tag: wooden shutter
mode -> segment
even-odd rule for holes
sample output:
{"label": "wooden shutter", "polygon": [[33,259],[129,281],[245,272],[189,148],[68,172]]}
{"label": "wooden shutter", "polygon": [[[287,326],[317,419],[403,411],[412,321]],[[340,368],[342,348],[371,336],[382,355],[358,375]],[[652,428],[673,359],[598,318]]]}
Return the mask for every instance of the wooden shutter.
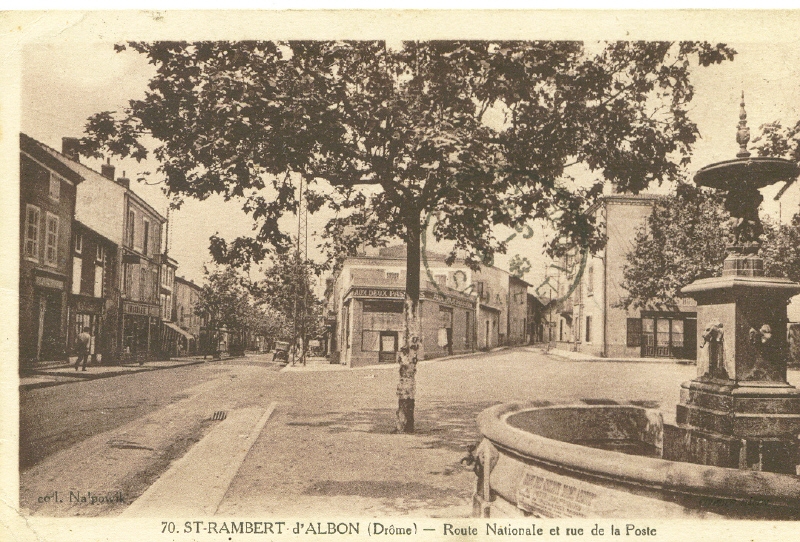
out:
{"label": "wooden shutter", "polygon": [[627,318],[627,347],[641,347],[641,340],[642,326],[640,318]]}

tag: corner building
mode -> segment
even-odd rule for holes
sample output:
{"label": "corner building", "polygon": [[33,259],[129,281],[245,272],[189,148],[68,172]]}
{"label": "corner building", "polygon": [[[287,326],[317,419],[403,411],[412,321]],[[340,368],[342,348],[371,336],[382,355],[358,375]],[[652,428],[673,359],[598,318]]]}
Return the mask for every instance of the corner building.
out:
{"label": "corner building", "polygon": [[[396,363],[403,332],[403,305],[405,292],[406,270],[405,246],[381,248],[377,253],[348,258],[339,272],[334,275],[327,299],[329,334],[329,347],[331,362],[354,367],[383,363]],[[469,269],[465,266],[447,266],[442,255],[427,253],[421,270],[420,307],[423,348],[423,358],[427,359],[474,351],[476,347],[476,298],[466,286],[471,284]]]}

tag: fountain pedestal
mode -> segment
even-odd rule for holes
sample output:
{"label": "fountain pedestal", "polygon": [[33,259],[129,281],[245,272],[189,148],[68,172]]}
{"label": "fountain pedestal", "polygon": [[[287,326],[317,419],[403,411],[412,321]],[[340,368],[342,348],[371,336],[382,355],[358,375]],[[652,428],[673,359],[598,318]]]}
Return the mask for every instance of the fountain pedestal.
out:
{"label": "fountain pedestal", "polygon": [[665,439],[671,445],[665,446],[664,455],[666,459],[727,467],[795,474],[799,461],[797,436],[800,432],[800,391],[786,381],[786,306],[789,298],[800,292],[800,285],[785,279],[759,276],[764,263],[758,257],[731,253],[726,260],[722,277],[701,279],[681,290],[698,301],[698,344],[703,345],[698,354],[698,377],[682,385],[680,403],[677,407],[677,434]]}

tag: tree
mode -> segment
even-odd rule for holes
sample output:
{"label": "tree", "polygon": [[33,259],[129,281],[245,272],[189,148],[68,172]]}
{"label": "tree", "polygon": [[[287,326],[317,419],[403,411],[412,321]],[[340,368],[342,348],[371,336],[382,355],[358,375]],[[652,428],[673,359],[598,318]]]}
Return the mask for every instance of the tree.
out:
{"label": "tree", "polygon": [[258,299],[278,312],[291,327],[291,331],[287,338],[294,341],[301,339],[305,353],[308,337],[318,338],[323,334],[322,321],[322,301],[314,294],[312,281],[313,275],[313,266],[301,260],[296,252],[275,255],[273,263],[264,273],[263,278],[250,284],[250,290]]}
{"label": "tree", "polygon": [[787,278],[796,282],[800,282],[800,213],[793,216],[790,224],[778,224],[769,220],[764,223],[765,232],[762,237],[762,243],[759,254],[764,260],[764,271],[767,276]]}
{"label": "tree", "polygon": [[206,318],[210,341],[223,328],[233,332],[246,333],[255,325],[253,312],[249,294],[242,284],[240,278],[232,268],[225,268],[220,270],[210,271],[206,268],[206,278],[195,307],[195,314]]}
{"label": "tree", "polygon": [[721,196],[713,191],[702,190],[688,184],[680,184],[675,195],[664,197],[656,201],[646,223],[636,234],[632,251],[627,254],[627,262],[624,268],[622,285],[629,294],[622,301],[623,306],[640,308],[652,303],[675,305],[681,288],[698,279],[720,275],[730,232],[729,216],[724,209]]}
{"label": "tree", "polygon": [[[636,234],[633,250],[627,254],[627,263],[624,269],[622,286],[629,293],[622,303],[625,308],[632,306],[640,308],[650,304],[676,305],[680,289],[698,279],[721,276],[732,227],[729,216],[725,210],[721,194],[686,184],[679,186],[676,194],[664,197],[654,203],[653,210],[646,223]],[[800,281],[800,214],[795,214],[790,225],[779,224],[766,219],[758,255],[763,258],[765,275]]]}
{"label": "tree", "polygon": [[527,257],[521,257],[517,254],[510,260],[509,265],[509,270],[512,275],[520,279],[524,278],[524,275],[531,270],[531,264]]}
{"label": "tree", "polygon": [[[211,251],[217,261],[243,266],[263,259],[269,251],[286,252],[290,238],[277,227],[280,216],[299,207],[295,179],[304,180],[309,213],[326,205],[338,214],[325,229],[332,237],[326,248],[335,251],[396,236],[408,245],[403,337],[399,354],[397,430],[413,432],[416,364],[422,356],[419,315],[420,243],[422,224],[435,214],[434,237],[453,241],[450,263],[458,256],[474,267],[506,246],[491,233],[497,224],[518,228],[530,219],[549,219],[560,234],[547,247],[555,255],[575,245],[594,251],[604,244],[591,216],[582,212],[595,200],[606,180],[623,191],[638,191],[654,181],[675,180],[698,134],[686,111],[694,90],[689,82],[692,59],[705,66],[732,58],[735,52],[726,46],[689,42],[613,42],[593,54],[578,42],[406,42],[396,51],[380,41],[348,42],[252,42],[133,43],[128,46],[149,57],[157,70],[144,99],[131,101],[125,112],[103,112],[89,118],[83,153],[146,157],[148,136],[159,144],[154,152],[171,194],[201,198],[214,194],[245,199],[244,208],[256,221],[256,236],[228,241],[213,237]],[[598,176],[590,186],[579,188],[569,173],[579,164]]]}

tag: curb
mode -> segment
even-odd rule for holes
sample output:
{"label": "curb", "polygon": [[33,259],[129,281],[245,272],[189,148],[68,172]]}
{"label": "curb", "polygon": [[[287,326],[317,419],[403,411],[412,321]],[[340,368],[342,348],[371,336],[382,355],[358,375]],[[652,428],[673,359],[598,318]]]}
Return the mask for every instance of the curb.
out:
{"label": "curb", "polygon": [[[385,363],[351,367],[339,364],[320,364],[325,369],[317,369],[312,366],[302,367],[287,365],[279,371],[280,373],[289,372],[295,372],[299,373],[308,372],[328,372],[391,369],[396,370],[399,365],[395,362],[393,363]],[[417,367],[433,363],[493,354],[511,349],[518,348],[517,346],[510,347],[505,346],[486,351],[481,351],[471,352],[421,360],[417,362]]]}
{"label": "curb", "polygon": [[639,363],[650,364],[654,363],[683,365],[696,365],[696,361],[683,359],[671,358],[607,358],[585,355],[569,355],[554,350],[546,351],[541,349],[540,354],[548,356],[553,356],[565,361],[582,362],[603,362],[626,363]]}
{"label": "curb", "polygon": [[[19,391],[26,391],[34,389],[50,387],[65,384],[89,381],[127,375],[184,367],[223,360],[197,360],[190,362],[161,367],[155,366],[149,366],[149,368],[144,368],[125,371],[118,371],[102,373],[95,373],[91,375],[54,374],[50,372],[40,372],[34,373],[35,375],[54,376],[69,379],[62,381],[49,381],[26,384],[19,384]],[[233,357],[229,358],[225,358],[225,360],[238,359]]]}

